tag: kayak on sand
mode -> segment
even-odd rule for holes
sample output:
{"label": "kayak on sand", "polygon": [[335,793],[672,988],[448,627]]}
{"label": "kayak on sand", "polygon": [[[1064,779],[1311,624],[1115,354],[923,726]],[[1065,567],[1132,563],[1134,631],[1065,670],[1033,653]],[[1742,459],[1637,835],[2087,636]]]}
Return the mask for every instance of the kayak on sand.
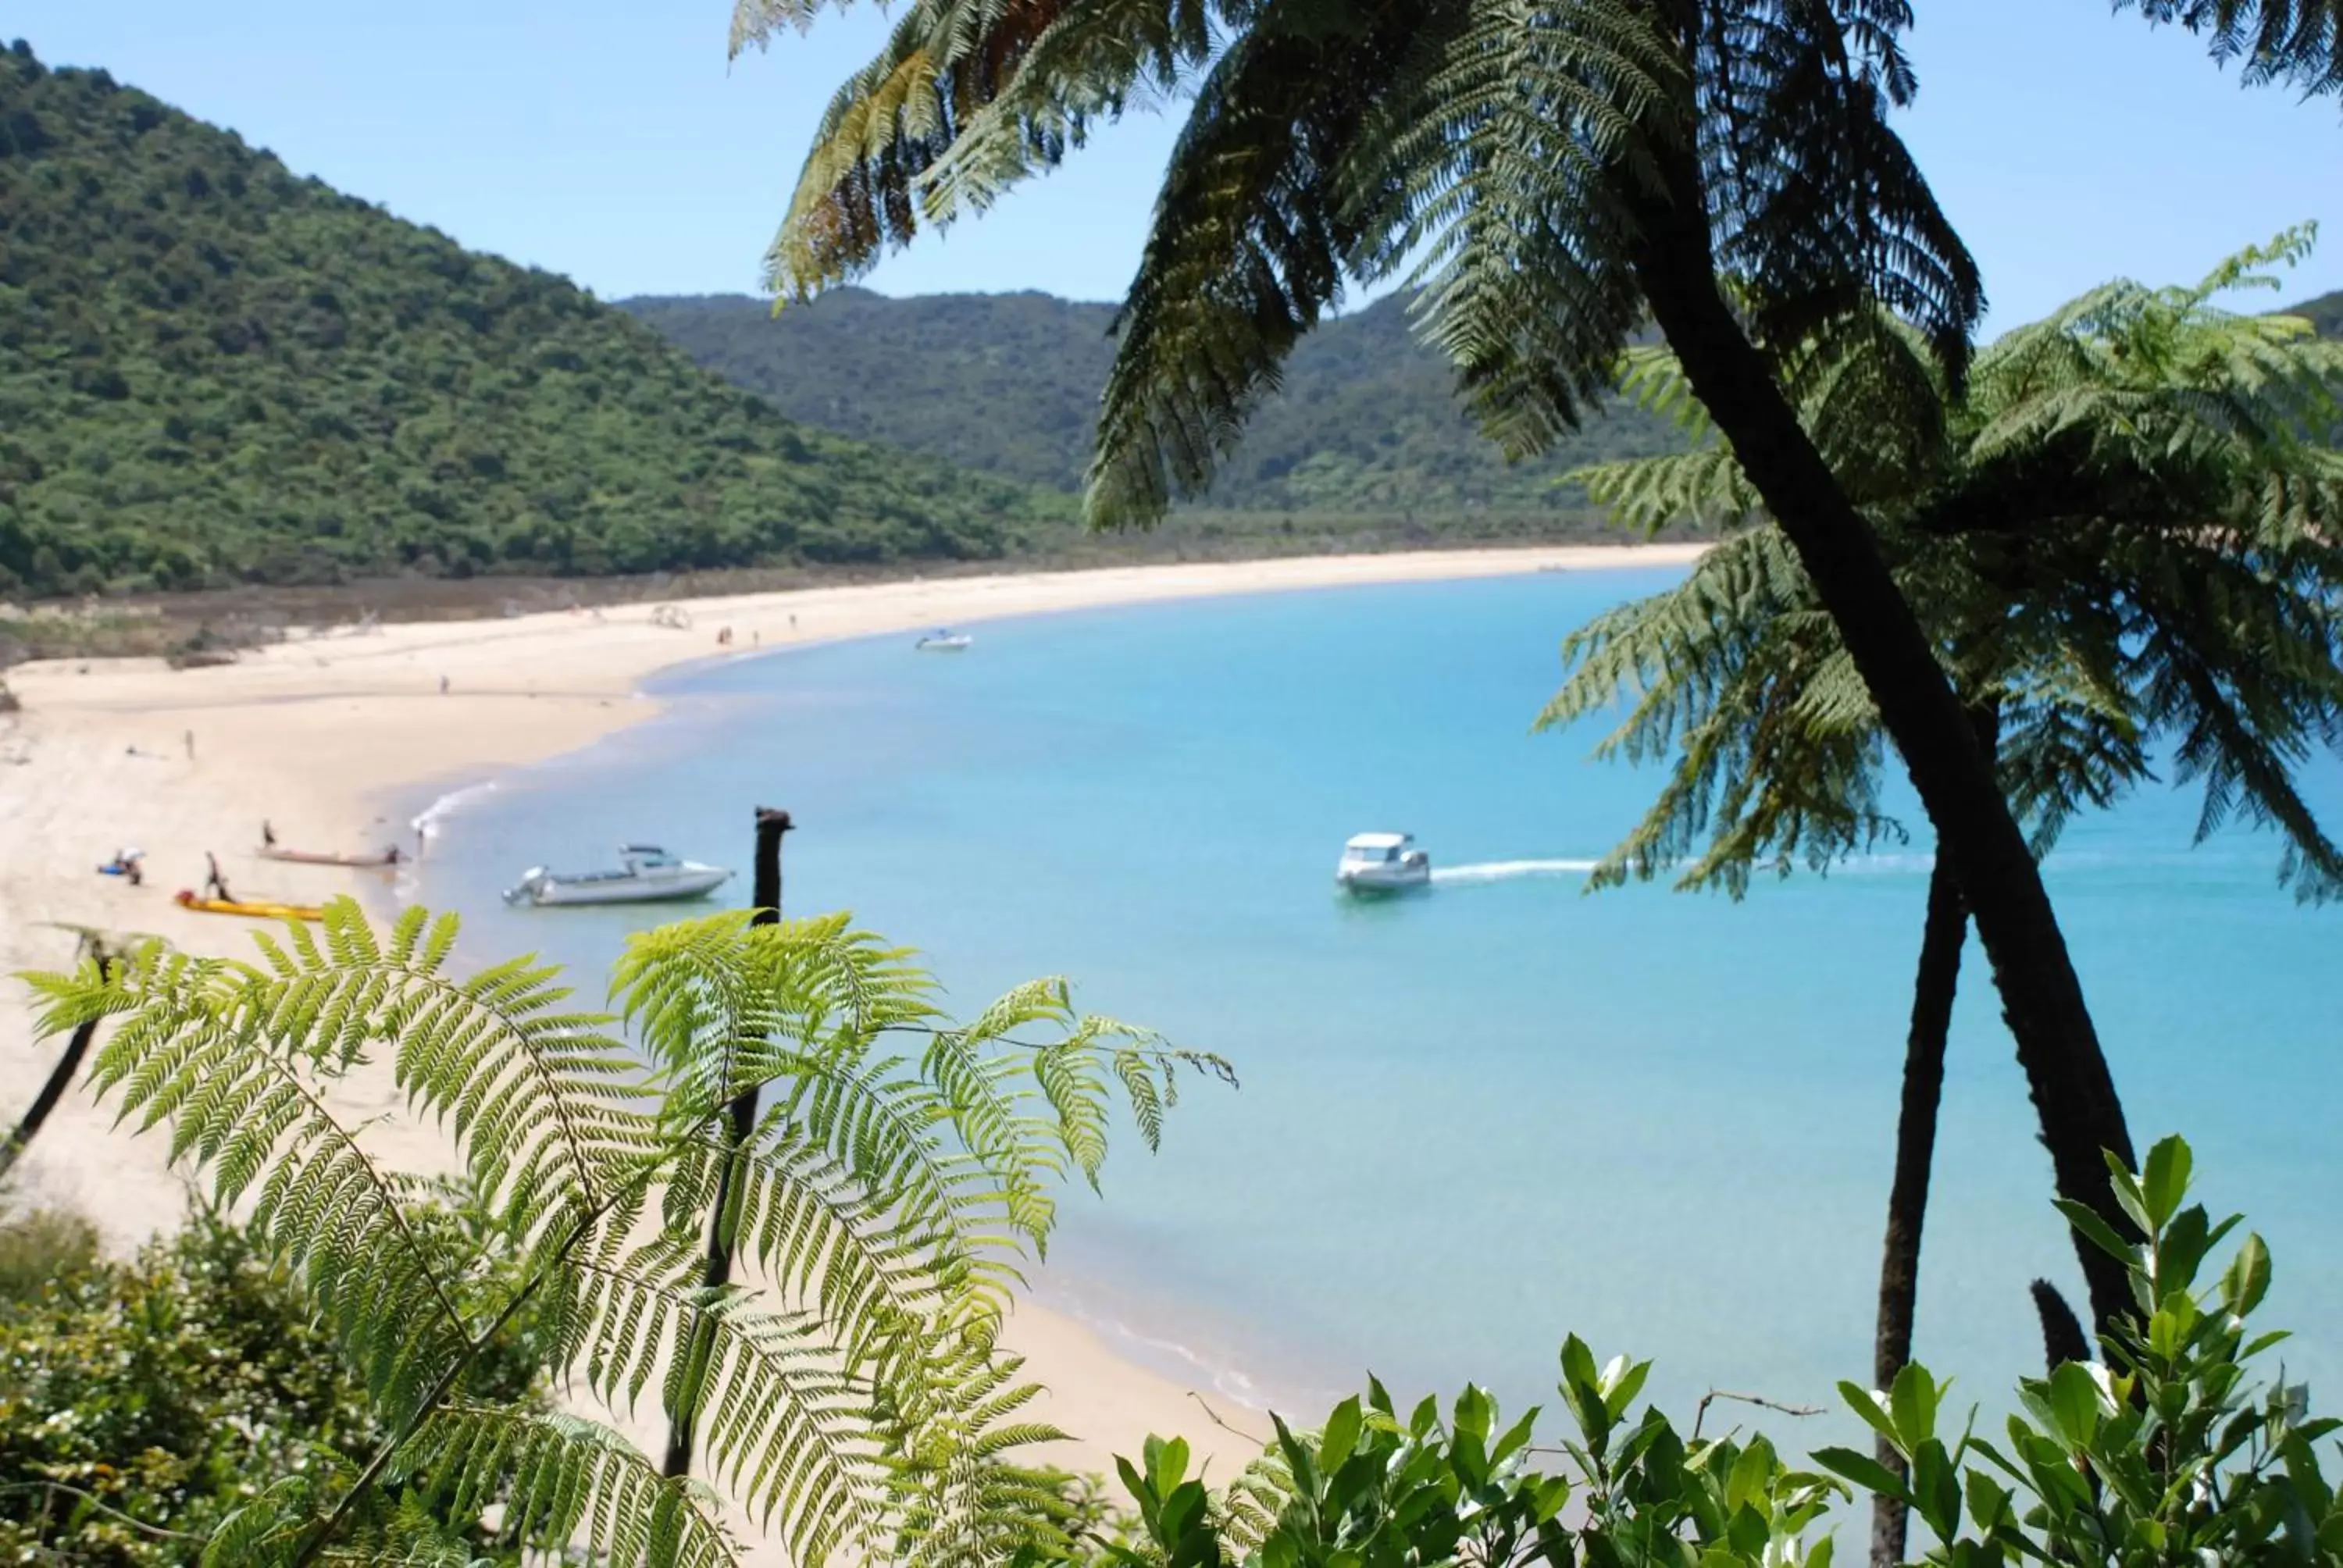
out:
{"label": "kayak on sand", "polygon": [[175,897],[175,901],[182,907],[196,911],[286,920],[322,921],[324,911],[321,907],[295,905],[271,900],[231,900],[200,897],[192,890],[182,890]]}

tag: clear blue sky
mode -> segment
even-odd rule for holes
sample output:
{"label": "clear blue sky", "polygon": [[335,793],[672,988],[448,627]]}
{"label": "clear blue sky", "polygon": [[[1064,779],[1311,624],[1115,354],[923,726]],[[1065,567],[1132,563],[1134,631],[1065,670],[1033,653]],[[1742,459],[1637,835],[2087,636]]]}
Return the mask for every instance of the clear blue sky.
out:
{"label": "clear blue sky", "polygon": [[[392,6],[256,0],[201,7],[176,0],[9,0],[0,7],[0,36],[25,36],[50,63],[93,65],[276,151],[292,166],[478,247],[564,273],[604,296],[751,290],[816,116],[834,85],[875,48],[883,19],[867,5],[728,66],[729,0],[412,0]],[[2324,222],[2328,243],[2287,288],[2289,300],[2343,286],[2343,113],[2333,99],[2303,105],[2283,91],[2244,89],[2186,35],[2109,15],[2107,0],[1917,0],[1921,97],[1904,129],[1985,269],[1996,326],[2018,323],[2108,276],[2192,280],[2229,250],[2308,217]],[[1064,170],[882,266],[871,284],[890,294],[1037,289],[1091,300],[1119,297],[1137,256],[1172,122],[1144,115],[1104,135]]]}

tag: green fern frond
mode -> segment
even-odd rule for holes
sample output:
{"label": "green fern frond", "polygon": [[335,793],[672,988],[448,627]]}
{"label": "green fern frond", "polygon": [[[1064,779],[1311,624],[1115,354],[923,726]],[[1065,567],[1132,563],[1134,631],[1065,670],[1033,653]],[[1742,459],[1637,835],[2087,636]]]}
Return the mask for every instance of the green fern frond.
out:
{"label": "green fern frond", "polygon": [[[1062,980],[1021,986],[963,1027],[940,1021],[932,981],[900,950],[840,917],[762,927],[726,914],[642,935],[630,945],[612,989],[644,1047],[629,1054],[596,1014],[572,1011],[553,971],[523,960],[450,979],[454,923],[410,910],[379,942],[347,900],[329,908],[322,930],[261,939],[258,964],[193,960],[150,946],[125,960],[34,980],[45,1028],[119,1017],[91,1070],[94,1088],[141,1128],[169,1124],[174,1158],[198,1170],[219,1202],[247,1201],[264,1245],[292,1268],[393,1435],[361,1469],[267,1488],[218,1533],[215,1559],[265,1563],[439,1560],[448,1543],[422,1531],[342,1539],[370,1491],[408,1483],[485,1506],[546,1551],[577,1544],[612,1563],[730,1562],[709,1493],[665,1482],[606,1432],[466,1404],[467,1371],[524,1306],[547,1363],[614,1409],[632,1409],[656,1378],[662,1409],[692,1414],[715,1478],[810,1568],[840,1552],[977,1567],[986,1550],[1047,1540],[1051,1519],[1016,1453],[1060,1435],[1019,1413],[1037,1392],[994,1347],[1021,1256],[1046,1242],[1055,1177],[1103,1161],[1107,1092],[1119,1077],[1151,1144],[1183,1066],[1234,1081],[1225,1063],[1107,1017],[1077,1014]],[[485,1303],[437,1211],[434,1185],[378,1167],[330,1108],[334,1081],[384,1047],[413,1107],[450,1127],[482,1202],[478,1220],[525,1283]],[[702,1226],[720,1191],[719,1243],[739,1250],[756,1287],[701,1287]],[[768,1102],[737,1149],[710,1119],[741,1092]],[[893,1049],[907,1033],[928,1037],[917,1057]]]}
{"label": "green fern frond", "polygon": [[458,1517],[502,1503],[504,1529],[547,1553],[564,1555],[576,1547],[609,1568],[734,1568],[741,1555],[719,1522],[714,1494],[690,1483],[670,1481],[618,1433],[597,1423],[557,1412],[528,1412],[499,1407],[453,1403],[433,1417],[412,1443],[407,1461],[412,1483]]}
{"label": "green fern frond", "polygon": [[[2231,260],[2194,289],[2109,284],[1979,354],[1957,405],[1910,327],[1842,321],[1785,354],[1783,375],[1846,493],[1871,509],[1884,552],[1968,700],[2001,713],[2003,783],[2039,853],[2082,806],[2106,804],[2148,777],[2152,739],[2175,743],[2181,780],[2201,788],[2205,830],[2241,812],[2281,835],[2280,876],[2308,899],[2343,892],[2337,851],[2291,780],[2311,747],[2343,745],[2343,646],[2332,605],[2343,571],[2343,461],[2320,443],[2343,427],[2343,346],[2307,338],[2292,323],[2225,314],[2209,301],[2302,252],[2308,236],[2295,233]],[[1820,866],[1902,830],[1876,809],[1883,744],[1868,695],[1776,530],[1760,524],[1726,538],[1674,589],[1601,615],[1564,642],[1565,681],[1538,721],[1550,728],[1624,704],[1596,755],[1671,763],[1658,799],[1590,879],[1596,888],[1682,866],[1681,884],[1741,890],[1756,867]],[[1578,476],[1626,523],[1646,527],[1690,516],[1754,516],[1755,502],[1726,451],[1708,450],[1608,467]],[[1678,389],[1671,361],[1647,353],[1629,369],[1640,394],[1664,402]]]}

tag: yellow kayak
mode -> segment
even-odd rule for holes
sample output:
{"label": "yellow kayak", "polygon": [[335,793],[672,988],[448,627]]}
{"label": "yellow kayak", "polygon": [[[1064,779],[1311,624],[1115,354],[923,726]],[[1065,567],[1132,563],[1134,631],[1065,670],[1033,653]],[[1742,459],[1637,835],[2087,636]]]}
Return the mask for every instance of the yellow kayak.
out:
{"label": "yellow kayak", "polygon": [[273,920],[322,920],[324,911],[320,907],[293,905],[271,900],[222,900],[198,897],[194,891],[183,890],[176,895],[176,902],[190,910]]}

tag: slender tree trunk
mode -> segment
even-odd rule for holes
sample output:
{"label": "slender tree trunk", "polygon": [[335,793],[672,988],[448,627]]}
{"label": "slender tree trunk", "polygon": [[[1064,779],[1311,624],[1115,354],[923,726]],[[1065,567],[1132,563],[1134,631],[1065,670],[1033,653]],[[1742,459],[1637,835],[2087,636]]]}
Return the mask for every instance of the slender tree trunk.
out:
{"label": "slender tree trunk", "polygon": [[[1911,1356],[1922,1234],[1928,1196],[1949,1026],[1968,920],[1957,881],[1941,858],[1931,874],[1905,1065],[1895,1164],[1879,1285],[1873,1388],[1888,1389]],[[1875,1568],[1892,1568],[1902,1561],[1906,1536],[1906,1511],[1902,1503],[1881,1493],[1874,1498],[1872,1558]],[[1883,1437],[1875,1442],[1876,1458],[1899,1476],[1906,1471],[1903,1458]]]}
{"label": "slender tree trunk", "polygon": [[2093,1354],[2088,1339],[2063,1297],[2049,1282],[2038,1278],[2031,1282],[2030,1290],[2045,1341],[2046,1372],[2054,1372],[2057,1367],[2068,1362],[2089,1362]]}
{"label": "slender tree trunk", "polygon": [[[759,807],[756,815],[752,887],[752,925],[778,924],[781,915],[781,839],[793,827],[789,812]],[[703,1287],[719,1290],[729,1282],[733,1259],[735,1182],[733,1160],[729,1159],[719,1170],[702,1277]],[[696,1392],[687,1392],[687,1405],[674,1413],[663,1468],[667,1478],[688,1477],[693,1456]],[[753,1089],[737,1096],[728,1104],[726,1135],[728,1153],[739,1151],[754,1134],[759,1096]],[[696,1345],[677,1353],[696,1353],[702,1348]]]}
{"label": "slender tree trunk", "polygon": [[[1875,1330],[1873,1388],[1887,1390],[1911,1359],[1921,1250],[1939,1117],[1947,1040],[1967,929],[1967,913],[1957,881],[1940,855],[1930,877],[1905,1062],[1894,1173],[1884,1241]],[[1893,1568],[1903,1560],[1907,1531],[1906,1509],[1883,1493],[1873,1500],[1873,1568]],[[1997,764],[1998,711],[1990,704],[1970,709],[1976,734],[1990,762]],[[1874,1442],[1877,1460],[1899,1476],[1906,1473],[1903,1458],[1883,1437]]]}
{"label": "slender tree trunk", "polygon": [[0,1143],[0,1177],[4,1179],[39,1131],[76,1077],[95,1035],[99,1021],[94,1018],[76,1026],[68,1038],[65,1050],[44,1086],[5,1143]]}
{"label": "slender tree trunk", "polygon": [[[1672,196],[1640,199],[1634,270],[1647,302],[1693,387],[1800,560],[1863,678],[1926,810],[1980,933],[2054,1166],[2056,1191],[2095,1209],[2123,1234],[2132,1229],[2112,1200],[2102,1150],[2130,1164],[2135,1157],[2110,1073],[2036,864],[1929,641],[1888,571],[1866,521],[1847,499],[1779,387],[1768,359],[1755,347],[1718,290],[1699,173],[1684,159],[1671,172]],[[2131,1305],[2122,1268],[2079,1237],[2075,1239],[2096,1317],[2103,1324]]]}

